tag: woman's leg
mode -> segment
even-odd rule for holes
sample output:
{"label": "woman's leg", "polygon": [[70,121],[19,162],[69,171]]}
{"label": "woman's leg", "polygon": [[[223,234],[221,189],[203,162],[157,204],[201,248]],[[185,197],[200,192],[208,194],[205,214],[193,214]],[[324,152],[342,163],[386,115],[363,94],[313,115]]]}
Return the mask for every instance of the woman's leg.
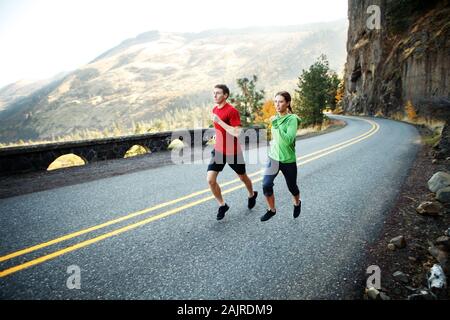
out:
{"label": "woman's leg", "polygon": [[273,211],[274,212],[276,211],[275,204],[275,198],[273,190],[274,182],[275,179],[278,174],[279,170],[279,166],[278,162],[271,159],[270,158],[268,165],[267,165],[264,173],[263,182],[263,190],[269,210]]}
{"label": "woman's leg", "polygon": [[263,182],[263,189],[267,204],[269,209],[274,212],[276,211],[275,206],[275,198],[273,190],[274,183],[273,182],[277,175],[264,175]]}
{"label": "woman's leg", "polygon": [[273,191],[273,182],[277,174],[273,174],[271,175],[264,175],[263,182],[263,188],[266,200],[267,203],[269,208],[267,211],[260,219],[263,223],[269,220],[276,215],[275,201],[275,197]]}
{"label": "woman's leg", "polygon": [[294,206],[298,206],[300,204],[301,200],[300,191],[297,184],[297,164],[295,163],[291,163],[287,164],[280,164],[280,169],[282,172],[284,176],[289,190],[292,195],[293,202]]}

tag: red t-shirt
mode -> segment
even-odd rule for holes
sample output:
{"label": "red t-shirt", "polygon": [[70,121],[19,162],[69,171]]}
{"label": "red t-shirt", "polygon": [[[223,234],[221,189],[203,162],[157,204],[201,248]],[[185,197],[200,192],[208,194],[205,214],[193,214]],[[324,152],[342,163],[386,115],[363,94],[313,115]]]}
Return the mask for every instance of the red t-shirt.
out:
{"label": "red t-shirt", "polygon": [[[216,131],[216,139],[215,150],[223,154],[228,155],[240,154],[242,151],[239,143],[237,138],[231,135],[223,128],[218,124],[214,122],[214,126]],[[233,127],[237,127],[241,126],[240,114],[238,110],[228,103],[226,103],[220,110],[217,105],[214,107],[213,112],[215,114],[223,121],[227,124]]]}

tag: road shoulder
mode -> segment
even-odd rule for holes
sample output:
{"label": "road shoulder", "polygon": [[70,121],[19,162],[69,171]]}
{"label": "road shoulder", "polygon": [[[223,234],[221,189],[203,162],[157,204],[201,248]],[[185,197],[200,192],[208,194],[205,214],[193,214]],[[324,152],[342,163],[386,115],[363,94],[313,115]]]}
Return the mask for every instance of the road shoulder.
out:
{"label": "road shoulder", "polygon": [[[429,247],[437,238],[441,237],[450,226],[450,205],[445,206],[441,214],[435,217],[419,215],[415,210],[423,201],[435,201],[435,194],[428,189],[428,181],[436,172],[443,171],[450,172],[450,165],[449,161],[432,162],[432,147],[422,143],[414,163],[402,187],[392,210],[386,213],[386,218],[378,239],[367,247],[367,266],[374,265],[379,266],[381,270],[381,291],[392,299],[399,300],[407,299],[412,294],[417,293],[417,289],[428,287],[426,274],[437,261],[429,252]],[[388,248],[390,241],[397,236],[404,236],[406,243],[406,247],[393,250],[392,246]],[[406,275],[406,280],[393,274],[399,271]],[[360,290],[362,295],[366,286],[365,281]],[[442,298],[446,299],[450,298],[448,290]],[[419,130],[423,141],[425,134],[422,130]]]}

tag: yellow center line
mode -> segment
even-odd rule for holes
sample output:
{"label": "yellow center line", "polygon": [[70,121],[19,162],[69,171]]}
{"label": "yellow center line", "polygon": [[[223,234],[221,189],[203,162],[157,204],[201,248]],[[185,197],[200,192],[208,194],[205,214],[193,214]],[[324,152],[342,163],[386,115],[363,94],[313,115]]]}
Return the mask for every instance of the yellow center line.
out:
{"label": "yellow center line", "polygon": [[[0,262],[2,262],[49,246],[105,227],[160,208],[179,202],[210,191],[209,189],[205,189],[186,196],[148,208],[108,222],[86,229],[37,245],[0,257]],[[141,225],[160,219],[184,209],[209,200],[214,197],[211,196],[200,200],[151,217],[136,223],[89,240],[82,242],[78,244],[45,256],[0,272],[0,277],[8,275],[3,275],[6,271],[15,269],[22,266],[19,270],[29,267],[65,253],[72,251],[103,239],[114,235],[122,233],[117,231],[124,229],[124,232]],[[372,128],[366,133],[342,143],[332,146],[298,158],[298,160],[307,158],[313,155],[321,153],[327,150],[334,149],[297,165],[299,166],[329,154],[365,139],[377,132],[379,128],[378,124],[372,121],[361,119],[372,124]],[[223,194],[245,187],[241,185],[224,191]],[[222,187],[240,181],[240,179],[236,179],[229,182],[222,184]],[[265,170],[260,170],[248,176],[254,176],[262,173]],[[257,182],[263,180],[260,177],[252,182]],[[67,251],[70,247],[75,249]],[[63,253],[54,256],[58,252]],[[84,243],[88,244],[78,247]],[[46,257],[49,259],[41,260]],[[37,262],[30,265],[33,261]],[[9,274],[17,271],[13,271],[7,274]],[[96,241],[93,239],[99,239]]]}

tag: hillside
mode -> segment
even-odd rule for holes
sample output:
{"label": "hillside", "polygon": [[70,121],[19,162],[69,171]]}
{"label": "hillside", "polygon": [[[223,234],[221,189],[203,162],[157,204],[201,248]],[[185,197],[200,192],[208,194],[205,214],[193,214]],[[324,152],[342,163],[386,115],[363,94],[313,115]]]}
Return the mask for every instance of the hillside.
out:
{"label": "hillside", "polygon": [[85,129],[98,129],[109,128],[116,122],[125,127],[130,126],[132,121],[147,121],[160,118],[177,108],[184,109],[211,104],[211,87],[217,83],[228,83],[233,91],[237,78],[258,75],[258,88],[265,89],[268,97],[280,89],[292,90],[302,69],[308,68],[322,52],[328,56],[332,68],[338,72],[342,72],[346,56],[345,48],[347,28],[347,21],[275,28],[251,28],[235,30],[213,30],[197,33],[166,33],[155,31],[147,32],[128,40],[100,55],[90,63],[38,89],[27,96],[9,100],[7,95],[2,96],[4,110],[0,112],[0,142],[9,142],[21,139],[44,139]]}

